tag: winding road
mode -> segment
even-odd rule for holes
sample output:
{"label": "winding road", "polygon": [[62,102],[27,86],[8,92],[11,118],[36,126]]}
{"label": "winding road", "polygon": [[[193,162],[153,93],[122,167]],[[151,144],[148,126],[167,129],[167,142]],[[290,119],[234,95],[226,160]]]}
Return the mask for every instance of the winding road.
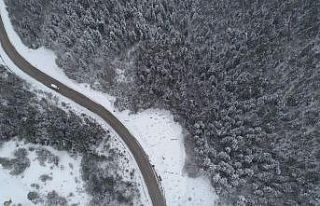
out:
{"label": "winding road", "polygon": [[20,55],[11,43],[6,32],[1,16],[0,17],[0,41],[3,48],[6,53],[9,57],[15,64],[18,67],[24,72],[44,85],[52,89],[51,84],[56,85],[59,89],[54,90],[57,92],[78,104],[86,108],[92,112],[100,116],[106,123],[110,125],[123,140],[133,155],[142,174],[144,180],[147,187],[150,198],[152,202],[153,206],[166,206],[166,201],[157,175],[149,161],[148,156],[140,145],[137,140],[121,122],[110,112],[106,108],[99,104],[93,101],[84,95],[72,89],[55,79],[42,72],[33,66]]}

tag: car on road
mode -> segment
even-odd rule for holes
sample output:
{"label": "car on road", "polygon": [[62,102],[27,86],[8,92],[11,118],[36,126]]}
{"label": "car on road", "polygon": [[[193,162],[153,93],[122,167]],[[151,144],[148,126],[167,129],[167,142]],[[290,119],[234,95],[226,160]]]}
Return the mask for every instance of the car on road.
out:
{"label": "car on road", "polygon": [[59,87],[58,86],[54,84],[50,84],[50,87],[56,90],[59,90]]}

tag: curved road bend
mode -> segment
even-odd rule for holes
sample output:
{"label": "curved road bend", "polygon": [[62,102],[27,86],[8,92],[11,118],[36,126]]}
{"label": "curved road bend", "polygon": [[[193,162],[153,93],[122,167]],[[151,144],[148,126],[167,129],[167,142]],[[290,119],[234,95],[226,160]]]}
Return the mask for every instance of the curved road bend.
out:
{"label": "curved road bend", "polygon": [[11,43],[8,37],[1,17],[0,18],[0,41],[3,48],[6,53],[15,64],[23,71],[32,77],[46,86],[50,88],[51,83],[59,86],[59,90],[56,90],[57,92],[89,110],[94,113],[98,115],[113,128],[116,132],[123,140],[130,150],[134,157],[136,161],[141,172],[148,190],[153,206],[165,206],[166,204],[165,198],[160,185],[157,175],[149,161],[148,157],[141,146],[136,139],[128,130],[114,115],[101,105],[91,100],[87,97],[80,93],[70,88],[53,78],[49,76],[37,69],[28,62],[19,54]]}

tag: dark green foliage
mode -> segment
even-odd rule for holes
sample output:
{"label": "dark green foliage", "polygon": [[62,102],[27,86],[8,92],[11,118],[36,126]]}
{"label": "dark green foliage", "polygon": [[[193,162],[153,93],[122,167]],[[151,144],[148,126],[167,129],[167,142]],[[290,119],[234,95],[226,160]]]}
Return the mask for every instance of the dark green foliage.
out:
{"label": "dark green foliage", "polygon": [[40,176],[39,179],[43,182],[51,181],[53,178],[51,176],[44,174]]}
{"label": "dark green foliage", "polygon": [[30,161],[28,157],[27,156],[27,151],[21,147],[14,152],[14,158],[12,159],[4,158],[0,157],[0,165],[5,169],[6,169],[10,170],[10,174],[13,175],[18,175],[22,174],[25,170],[27,168],[30,166]]}
{"label": "dark green foliage", "polygon": [[25,139],[29,142],[52,146],[59,150],[63,150],[79,152],[84,152],[89,151],[91,147],[95,148],[106,134],[99,124],[97,124],[86,117],[82,117],[78,116],[71,111],[68,113],[49,102],[44,97],[39,101],[34,94],[25,89],[26,84],[15,76],[8,73],[1,65],[0,72],[0,99],[1,103],[0,108],[1,112],[0,119],[0,135],[1,139],[6,140],[17,136],[20,138]]}
{"label": "dark green foliage", "polygon": [[64,197],[59,196],[57,192],[53,190],[54,191],[49,192],[47,195],[46,205],[55,206],[67,206],[68,204],[66,198]]}
{"label": "dark green foliage", "polygon": [[47,163],[57,165],[59,165],[59,157],[53,154],[49,151],[45,149],[36,149],[37,158],[41,166],[45,166],[46,164]]}
{"label": "dark green foliage", "polygon": [[109,159],[107,156],[103,156],[96,154],[88,154],[83,157],[81,165],[82,165],[82,174],[83,178],[87,183],[87,190],[93,198],[91,201],[91,205],[125,205],[132,204],[132,200],[139,195],[136,185],[130,182],[123,180],[120,173],[118,173],[117,168],[118,168],[117,161],[120,155],[117,151],[110,150]]}
{"label": "dark green foliage", "polygon": [[[44,3],[42,8],[47,10],[42,15],[46,17],[44,22],[36,20],[44,18],[30,15],[31,9],[23,9],[24,16],[30,16],[33,20],[17,21],[22,18],[14,13],[14,8],[23,6],[23,3],[14,4],[7,1],[14,25],[26,43],[39,42],[56,51],[59,56],[58,62],[70,77],[82,82],[94,83],[97,79],[103,88],[107,88],[111,85],[118,88],[118,105],[129,107],[136,111],[154,106],[170,109],[191,134],[189,138],[194,145],[195,162],[203,172],[210,177],[212,183],[222,198],[233,204],[256,205],[319,205],[320,183],[320,119],[320,51],[319,47],[320,1],[273,0],[179,1],[154,0],[150,1],[98,1],[90,2],[75,0],[67,3]],[[112,81],[115,69],[122,67],[132,80],[122,84]],[[43,26],[37,35],[31,33],[39,27],[25,28],[21,26],[36,21]],[[39,4],[30,0],[30,4]],[[131,63],[122,65],[118,62]],[[25,37],[25,32],[31,36]]]}
{"label": "dark green foliage", "polygon": [[29,192],[27,195],[28,200],[33,201],[31,202],[36,202],[39,198],[39,194],[38,193],[33,191],[34,192]]}

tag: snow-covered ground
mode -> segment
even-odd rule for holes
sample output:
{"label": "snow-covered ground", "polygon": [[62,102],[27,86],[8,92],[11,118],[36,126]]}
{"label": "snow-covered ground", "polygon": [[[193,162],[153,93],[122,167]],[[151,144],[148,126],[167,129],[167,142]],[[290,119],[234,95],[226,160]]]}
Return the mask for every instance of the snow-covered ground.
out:
{"label": "snow-covered ground", "polygon": [[[180,125],[173,120],[173,116],[168,111],[155,109],[150,109],[137,114],[130,114],[130,111],[118,111],[114,106],[115,98],[107,94],[93,90],[86,84],[80,84],[68,78],[60,68],[55,63],[56,56],[53,52],[44,48],[33,50],[26,47],[14,30],[9,19],[3,0],[0,0],[0,13],[3,20],[11,42],[20,54],[32,64],[42,71],[72,88],[82,93],[103,106],[113,113],[130,131],[138,140],[149,156],[151,163],[155,165],[155,169],[162,179],[162,185],[169,206],[184,205],[191,205],[212,206],[217,198],[209,182],[205,177],[191,178],[183,173],[183,169],[185,158],[185,151],[183,141],[182,129]],[[5,54],[2,48],[0,48],[0,54],[6,63],[16,74],[44,90],[48,91],[48,89],[43,87],[42,85],[20,71]],[[86,112],[95,118],[102,124],[108,127],[100,118],[75,104],[71,103],[79,111]],[[61,100],[69,102],[65,98],[60,96]]]}
{"label": "snow-covered ground", "polygon": [[[0,146],[0,157],[2,158],[15,159],[14,152],[18,149],[24,148],[28,152],[27,157],[30,161],[30,166],[26,168],[24,172],[18,175],[11,175],[9,169],[1,169],[1,163],[0,166],[0,181],[1,185],[0,190],[0,204],[10,200],[15,204],[30,205],[33,203],[27,198],[29,192],[37,192],[41,198],[45,198],[47,194],[55,190],[59,196],[64,196],[69,203],[80,203],[84,205],[89,202],[90,198],[84,191],[84,185],[81,178],[80,169],[81,156],[72,157],[66,152],[58,151],[48,147],[26,144],[24,142],[16,140],[12,140]],[[53,155],[57,157],[58,163],[46,160],[40,162],[38,152],[43,150],[48,151]],[[41,180],[41,175],[48,175],[49,179],[45,181]]]}

